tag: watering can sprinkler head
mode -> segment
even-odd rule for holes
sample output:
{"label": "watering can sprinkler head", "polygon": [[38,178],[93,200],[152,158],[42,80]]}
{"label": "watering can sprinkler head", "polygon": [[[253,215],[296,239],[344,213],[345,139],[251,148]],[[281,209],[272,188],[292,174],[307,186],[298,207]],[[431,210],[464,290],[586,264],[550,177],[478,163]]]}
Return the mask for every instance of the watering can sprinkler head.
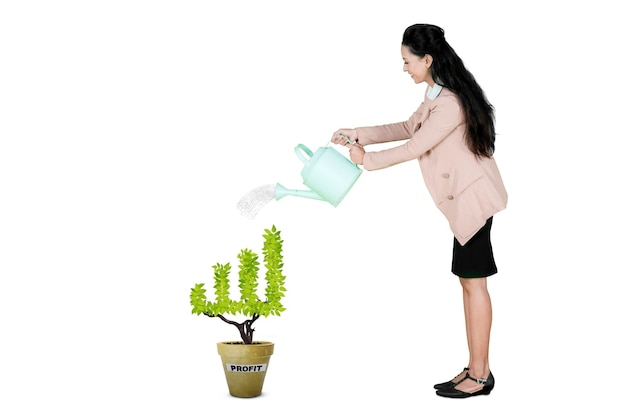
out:
{"label": "watering can sprinkler head", "polygon": [[295,196],[325,201],[323,197],[311,190],[303,190],[289,189],[283,186],[279,183],[277,183],[275,188],[274,195],[276,200],[280,200],[282,198],[286,196]]}

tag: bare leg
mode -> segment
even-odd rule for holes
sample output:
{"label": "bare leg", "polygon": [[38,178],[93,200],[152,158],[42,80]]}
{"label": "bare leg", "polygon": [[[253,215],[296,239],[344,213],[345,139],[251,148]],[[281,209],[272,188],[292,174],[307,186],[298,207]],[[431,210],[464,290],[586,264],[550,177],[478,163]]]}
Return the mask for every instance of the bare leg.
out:
{"label": "bare leg", "polygon": [[[468,350],[470,354],[468,364],[466,368],[470,368],[470,365],[472,361],[471,353],[470,338],[470,332],[469,309],[469,300],[467,291],[463,290],[463,302],[465,319],[466,333],[467,340],[468,346]],[[450,381],[457,383],[462,380],[465,376],[467,371],[463,370],[458,374]]]}
{"label": "bare leg", "polygon": [[[486,278],[459,278],[463,289],[463,295],[466,329],[469,351],[469,361],[470,375],[475,378],[486,378],[489,374],[490,370],[489,365],[489,346],[492,317],[492,309],[490,296],[487,289],[487,282]],[[482,386],[474,381],[467,379],[455,386],[456,389],[467,392],[473,392],[482,388]]]}
{"label": "bare leg", "polygon": [[[470,355],[468,364],[466,368],[470,368],[471,360],[470,336],[469,308],[468,296],[465,290],[463,291],[463,302],[465,319],[466,331],[466,335],[468,344],[468,348]],[[465,376],[467,372],[465,369],[451,380],[452,382],[457,383],[462,380]]]}
{"label": "bare leg", "polygon": [[469,318],[470,314],[469,309],[469,299],[468,292],[464,289],[462,290],[463,296],[463,301],[464,313],[466,332],[467,343],[468,345],[469,359],[467,368],[469,368],[472,361],[470,339],[471,335],[470,328],[471,323]]}

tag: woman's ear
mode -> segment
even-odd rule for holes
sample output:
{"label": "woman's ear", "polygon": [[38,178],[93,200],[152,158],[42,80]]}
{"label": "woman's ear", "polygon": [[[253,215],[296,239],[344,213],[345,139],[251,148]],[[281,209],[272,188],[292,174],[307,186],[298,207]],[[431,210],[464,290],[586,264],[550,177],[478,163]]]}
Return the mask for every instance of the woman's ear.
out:
{"label": "woman's ear", "polygon": [[428,69],[429,68],[431,67],[433,62],[433,58],[430,54],[426,54],[424,57],[424,63]]}

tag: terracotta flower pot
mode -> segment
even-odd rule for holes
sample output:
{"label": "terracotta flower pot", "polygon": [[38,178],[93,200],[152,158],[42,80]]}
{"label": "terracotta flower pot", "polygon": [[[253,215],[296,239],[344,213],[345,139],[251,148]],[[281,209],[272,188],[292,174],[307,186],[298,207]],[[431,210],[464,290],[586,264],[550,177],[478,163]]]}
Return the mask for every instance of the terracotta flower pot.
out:
{"label": "terracotta flower pot", "polygon": [[261,394],[266,373],[269,363],[270,356],[273,354],[274,346],[273,342],[265,342],[261,341],[250,344],[245,344],[242,342],[234,342],[221,342],[217,343],[218,352],[221,357],[226,378],[230,394],[236,397],[247,398],[259,396]]}

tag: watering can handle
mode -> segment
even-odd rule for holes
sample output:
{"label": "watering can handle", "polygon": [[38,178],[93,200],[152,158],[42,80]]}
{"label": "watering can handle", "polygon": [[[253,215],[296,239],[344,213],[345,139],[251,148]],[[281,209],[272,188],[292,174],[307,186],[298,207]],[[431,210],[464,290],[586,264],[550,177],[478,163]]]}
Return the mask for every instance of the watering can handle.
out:
{"label": "watering can handle", "polygon": [[[309,148],[302,144],[298,144],[294,149],[296,154],[301,161],[305,164],[306,164],[313,155],[313,153]],[[303,150],[309,157],[310,158],[305,158],[302,152]]]}

